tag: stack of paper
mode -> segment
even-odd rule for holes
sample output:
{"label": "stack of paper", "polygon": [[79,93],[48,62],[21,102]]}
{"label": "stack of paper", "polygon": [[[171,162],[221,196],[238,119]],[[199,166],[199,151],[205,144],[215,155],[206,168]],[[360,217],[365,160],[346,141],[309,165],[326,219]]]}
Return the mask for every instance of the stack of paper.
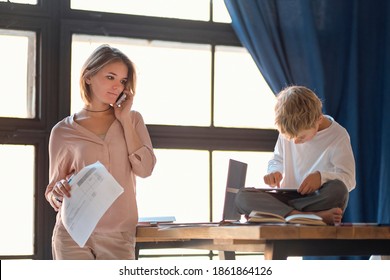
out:
{"label": "stack of paper", "polygon": [[71,187],[71,197],[64,197],[63,203],[61,210],[62,221],[69,234],[80,247],[83,247],[95,228],[98,222],[107,210],[118,197],[123,193],[123,189],[114,178],[100,162],[95,163],[85,167],[78,173],[72,177],[69,183]]}

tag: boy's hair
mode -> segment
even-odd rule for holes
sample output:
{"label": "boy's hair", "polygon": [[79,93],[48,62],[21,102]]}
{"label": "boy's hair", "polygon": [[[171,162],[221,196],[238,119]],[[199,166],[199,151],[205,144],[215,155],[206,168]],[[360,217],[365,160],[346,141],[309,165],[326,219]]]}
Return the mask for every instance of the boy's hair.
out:
{"label": "boy's hair", "polygon": [[128,91],[129,90],[134,96],[136,87],[136,71],[135,66],[131,60],[123,53],[119,50],[110,46],[107,44],[103,44],[96,49],[87,59],[84,64],[81,70],[80,81],[79,80],[81,97],[86,105],[90,104],[91,100],[91,94],[90,88],[86,81],[88,79],[93,76],[105,66],[111,63],[119,61],[123,62],[128,68],[128,72],[127,81],[125,87]]}
{"label": "boy's hair", "polygon": [[290,86],[278,93],[275,108],[275,123],[280,133],[291,139],[296,137],[303,130],[314,128],[319,119],[322,115],[322,102],[313,91],[303,86]]}

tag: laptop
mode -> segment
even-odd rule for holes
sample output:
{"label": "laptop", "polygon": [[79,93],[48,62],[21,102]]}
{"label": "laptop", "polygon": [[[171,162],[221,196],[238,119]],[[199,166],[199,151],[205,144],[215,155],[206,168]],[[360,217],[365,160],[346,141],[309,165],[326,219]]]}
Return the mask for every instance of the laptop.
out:
{"label": "laptop", "polygon": [[236,160],[230,159],[229,162],[227,179],[224,205],[222,221],[239,221],[242,215],[238,211],[237,207],[235,205],[235,197],[239,190],[241,188],[245,187],[245,183],[247,170],[247,164]]}

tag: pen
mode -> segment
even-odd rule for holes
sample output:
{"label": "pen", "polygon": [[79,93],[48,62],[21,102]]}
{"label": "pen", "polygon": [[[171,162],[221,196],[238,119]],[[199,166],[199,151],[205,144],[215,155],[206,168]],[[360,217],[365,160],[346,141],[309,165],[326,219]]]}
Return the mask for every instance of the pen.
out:
{"label": "pen", "polygon": [[73,173],[69,179],[68,178],[68,182],[69,184],[72,180],[74,176],[74,175]]}

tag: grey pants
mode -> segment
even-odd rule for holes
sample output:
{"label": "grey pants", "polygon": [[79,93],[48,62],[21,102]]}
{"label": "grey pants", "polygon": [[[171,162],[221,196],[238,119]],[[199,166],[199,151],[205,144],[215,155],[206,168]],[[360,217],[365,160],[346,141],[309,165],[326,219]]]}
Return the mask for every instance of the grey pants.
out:
{"label": "grey pants", "polygon": [[347,206],[349,195],[348,189],[342,181],[338,180],[334,180],[324,183],[320,189],[313,193],[308,195],[300,195],[299,193],[291,192],[283,192],[273,193],[261,191],[254,191],[253,189],[243,188],[238,192],[235,199],[235,203],[240,213],[248,215],[253,210],[275,213],[284,217],[293,210],[296,210],[306,212],[315,212],[338,207],[344,211]]}

